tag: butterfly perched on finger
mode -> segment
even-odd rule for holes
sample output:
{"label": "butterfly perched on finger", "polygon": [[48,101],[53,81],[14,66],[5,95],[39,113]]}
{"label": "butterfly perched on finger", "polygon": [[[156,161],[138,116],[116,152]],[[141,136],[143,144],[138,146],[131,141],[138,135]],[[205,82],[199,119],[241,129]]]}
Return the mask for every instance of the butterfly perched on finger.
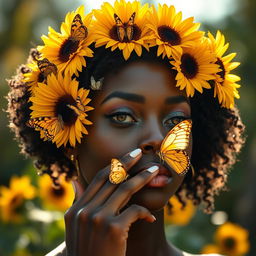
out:
{"label": "butterfly perched on finger", "polygon": [[190,166],[190,160],[188,155],[185,150],[186,150],[189,144],[189,139],[191,131],[192,125],[192,121],[189,119],[187,119],[182,121],[173,127],[168,133],[161,144],[159,153],[158,154],[161,160],[165,161],[174,171],[180,175],[184,175],[188,170]]}
{"label": "butterfly perched on finger", "polygon": [[114,13],[114,18],[116,23],[117,33],[118,38],[120,42],[124,42],[128,41],[129,42],[133,39],[134,29],[135,12],[133,12],[127,23],[123,23],[122,21],[117,14]]}

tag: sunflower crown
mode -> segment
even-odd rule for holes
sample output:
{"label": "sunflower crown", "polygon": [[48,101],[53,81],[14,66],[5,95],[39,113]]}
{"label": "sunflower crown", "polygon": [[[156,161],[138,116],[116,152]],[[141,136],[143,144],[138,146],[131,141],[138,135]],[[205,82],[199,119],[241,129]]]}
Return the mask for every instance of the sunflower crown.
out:
{"label": "sunflower crown", "polygon": [[[93,46],[96,48],[104,46],[112,51],[121,51],[124,59],[128,60],[132,52],[141,57],[143,48],[149,51],[153,47],[157,47],[157,57],[168,58],[170,65],[170,69],[176,70],[176,86],[185,91],[188,97],[193,97],[196,91],[203,93],[203,90],[214,88],[214,97],[217,97],[221,106],[227,108],[232,108],[234,104],[234,98],[239,98],[238,92],[240,77],[230,73],[234,69],[241,63],[231,62],[236,54],[224,55],[230,45],[225,40],[224,36],[219,30],[214,37],[210,32],[199,31],[200,23],[195,23],[193,17],[182,20],[182,12],[176,12],[175,7],[158,4],[158,8],[146,4],[142,6],[140,2],[136,1],[131,2],[122,0],[118,0],[112,5],[108,2],[103,3],[100,9],[94,10],[86,16],[84,6],[79,7],[76,11],[68,13],[58,32],[49,27],[48,36],[42,35],[44,45],[37,48],[38,52],[32,63],[28,64],[30,72],[26,74],[24,80],[31,94],[30,100],[32,113],[27,125],[40,132],[40,137],[44,140],[49,140],[56,143],[57,147],[69,145],[74,147],[77,142],[81,142],[82,135],[88,133],[85,125],[92,125],[90,121],[86,119],[87,112],[94,108],[87,105],[90,101],[88,95],[90,90],[79,88],[77,78],[83,67],[86,68],[88,58],[93,58]],[[90,86],[92,90],[99,90],[102,86],[102,80],[96,82],[92,76]]]}

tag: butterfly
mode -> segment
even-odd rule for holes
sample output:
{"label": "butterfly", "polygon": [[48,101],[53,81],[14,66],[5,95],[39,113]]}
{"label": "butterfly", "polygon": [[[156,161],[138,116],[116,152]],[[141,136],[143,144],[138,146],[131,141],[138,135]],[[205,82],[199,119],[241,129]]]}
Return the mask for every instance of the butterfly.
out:
{"label": "butterfly", "polygon": [[58,115],[58,117],[43,117],[31,118],[26,124],[27,126],[43,132],[45,136],[46,139],[50,141],[54,139],[55,135],[64,129],[64,123],[61,115]]}
{"label": "butterfly", "polygon": [[56,76],[57,72],[57,68],[56,65],[52,63],[46,58],[45,58],[41,60],[37,60],[37,64],[40,71],[38,78],[38,82],[44,82],[44,81],[47,77],[49,74],[54,73]]}
{"label": "butterfly", "polygon": [[180,175],[184,175],[188,170],[190,166],[190,162],[189,157],[185,150],[188,146],[189,142],[189,138],[191,131],[192,125],[192,121],[188,119],[185,120],[179,123],[170,130],[164,139],[160,147],[160,152],[159,150],[158,154],[161,160],[165,161],[172,169]]}
{"label": "butterfly", "polygon": [[84,40],[87,36],[88,35],[88,31],[86,27],[86,26],[83,25],[82,19],[80,15],[81,14],[76,14],[72,22],[71,29],[71,36],[69,38],[70,41],[77,42]]}
{"label": "butterfly", "polygon": [[128,22],[127,23],[123,23],[120,18],[119,18],[117,14],[114,14],[114,18],[116,23],[117,28],[117,32],[118,38],[120,42],[123,42],[127,40],[128,42],[132,40],[133,36],[134,28],[133,30],[135,16],[135,12],[134,11],[130,18]]}
{"label": "butterfly", "polygon": [[77,96],[76,100],[76,104],[75,106],[70,104],[67,104],[67,108],[68,107],[73,110],[76,114],[78,116],[82,114],[85,114],[86,108],[86,104],[85,106],[81,100],[80,96]]}
{"label": "butterfly", "polygon": [[110,179],[111,183],[116,184],[120,183],[127,179],[129,176],[125,170],[122,164],[117,159],[113,158],[111,161],[111,171],[109,175],[109,181]]}
{"label": "butterfly", "polygon": [[92,90],[100,90],[102,87],[102,85],[104,77],[103,77],[97,81],[96,82],[93,76],[91,76],[91,84],[90,86]]}

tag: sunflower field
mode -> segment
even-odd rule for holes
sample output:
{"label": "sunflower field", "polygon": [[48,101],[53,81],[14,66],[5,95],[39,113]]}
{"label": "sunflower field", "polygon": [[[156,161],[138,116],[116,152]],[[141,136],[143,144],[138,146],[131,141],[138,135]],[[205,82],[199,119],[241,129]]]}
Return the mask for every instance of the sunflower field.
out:
{"label": "sunflower field", "polygon": [[[87,13],[92,8],[98,7],[103,1],[79,0],[68,1],[58,0],[12,0],[8,1],[0,0],[0,96],[0,140],[2,149],[0,156],[0,256],[43,256],[60,244],[64,238],[64,223],[63,216],[74,200],[74,192],[71,184],[62,179],[59,187],[54,187],[48,175],[38,175],[32,161],[23,157],[11,131],[8,126],[8,120],[6,112],[7,104],[6,96],[9,89],[6,80],[12,77],[19,64],[25,63],[30,48],[42,44],[42,40],[47,41],[47,36],[40,39],[42,34],[46,35],[48,31],[48,26],[58,29],[67,12],[77,9],[81,4],[85,5]],[[202,4],[200,11],[193,11],[200,2],[209,3],[212,1],[200,0],[180,1],[187,3],[188,16],[193,16],[196,12],[195,21],[201,23],[204,30],[211,31],[214,36],[219,29],[225,36],[226,41],[231,43],[227,53],[237,52],[236,61],[240,62],[237,73],[241,78],[240,99],[236,101],[241,112],[242,119],[246,126],[246,143],[234,168],[231,170],[226,191],[221,193],[216,199],[214,212],[208,215],[188,201],[184,208],[174,196],[171,200],[173,207],[171,216],[165,208],[165,227],[167,238],[175,245],[183,250],[193,253],[217,253],[229,256],[256,256],[256,187],[254,183],[256,179],[256,135],[255,131],[256,121],[254,107],[256,110],[256,80],[255,71],[256,49],[256,39],[254,35],[256,30],[256,0],[243,1],[235,0],[216,1],[215,8],[211,9],[208,4]],[[167,50],[159,44],[160,54],[176,54],[178,59],[179,48],[175,48]],[[105,20],[100,20],[98,24],[104,33]],[[125,59],[131,54],[130,50],[126,48],[123,52]],[[78,93],[82,98],[87,96],[81,88]],[[156,1],[143,1],[144,3],[170,2],[162,0]],[[134,50],[140,52],[141,44],[134,45]],[[224,10],[218,8],[218,4],[226,2]],[[88,51],[83,56],[90,56],[92,52]],[[56,141],[57,146],[66,142]],[[88,120],[81,118],[81,123]],[[54,55],[54,44],[51,53]],[[34,115],[40,106],[35,108]],[[177,11],[183,11],[177,6]],[[47,89],[42,88],[46,94]],[[220,14],[214,16],[214,12]],[[113,44],[112,47],[119,47]],[[198,55],[203,56],[203,52]]]}

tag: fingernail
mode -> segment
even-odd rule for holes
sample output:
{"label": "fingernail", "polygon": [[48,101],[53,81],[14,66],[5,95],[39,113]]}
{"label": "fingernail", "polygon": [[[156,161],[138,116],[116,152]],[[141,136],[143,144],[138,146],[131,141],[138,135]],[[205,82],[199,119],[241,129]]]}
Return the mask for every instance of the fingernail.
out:
{"label": "fingernail", "polygon": [[153,166],[147,169],[147,171],[150,171],[148,172],[153,173],[159,169],[159,167],[157,166]]}
{"label": "fingernail", "polygon": [[156,221],[156,217],[155,216],[151,214],[151,215],[154,220],[155,221]]}
{"label": "fingernail", "polygon": [[139,147],[138,149],[136,149],[130,153],[130,156],[134,158],[138,156],[141,152],[142,151]]}

